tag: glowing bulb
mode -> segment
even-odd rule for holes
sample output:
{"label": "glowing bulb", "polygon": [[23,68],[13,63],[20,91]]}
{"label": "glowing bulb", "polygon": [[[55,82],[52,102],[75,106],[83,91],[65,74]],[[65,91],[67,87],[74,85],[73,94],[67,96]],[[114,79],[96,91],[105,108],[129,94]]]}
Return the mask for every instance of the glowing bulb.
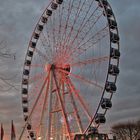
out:
{"label": "glowing bulb", "polygon": [[41,137],[39,135],[38,140],[41,140]]}

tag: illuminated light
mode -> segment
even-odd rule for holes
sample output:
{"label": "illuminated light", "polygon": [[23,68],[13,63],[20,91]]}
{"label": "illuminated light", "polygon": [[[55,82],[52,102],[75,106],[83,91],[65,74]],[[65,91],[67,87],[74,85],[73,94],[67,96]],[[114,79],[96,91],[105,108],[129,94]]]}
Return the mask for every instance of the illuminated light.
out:
{"label": "illuminated light", "polygon": [[51,137],[50,140],[53,140],[53,137]]}
{"label": "illuminated light", "polygon": [[41,140],[42,139],[40,135],[38,138],[38,140]]}

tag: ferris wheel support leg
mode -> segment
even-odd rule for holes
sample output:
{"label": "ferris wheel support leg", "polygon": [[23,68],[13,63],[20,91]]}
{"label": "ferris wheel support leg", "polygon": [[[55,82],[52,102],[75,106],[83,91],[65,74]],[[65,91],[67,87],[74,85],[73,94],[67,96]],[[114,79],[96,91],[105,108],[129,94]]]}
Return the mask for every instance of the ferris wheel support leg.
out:
{"label": "ferris wheel support leg", "polygon": [[66,84],[70,92],[69,95],[71,99],[74,111],[74,112],[77,122],[80,132],[81,134],[83,132],[83,128],[80,118],[76,104],[72,93],[73,92],[70,87],[70,84],[69,86],[66,80]]}
{"label": "ferris wheel support leg", "polygon": [[25,124],[20,135],[19,140],[21,140],[23,136],[25,130],[28,123],[28,121],[29,121],[36,106],[42,93],[48,79],[48,74],[47,77],[45,79],[40,91],[37,98],[36,97],[35,103],[34,103],[31,111]]}
{"label": "ferris wheel support leg", "polygon": [[71,132],[68,120],[66,113],[66,111],[63,103],[62,98],[60,94],[58,83],[56,77],[54,68],[52,71],[55,85],[56,85],[56,90],[57,88],[56,93],[57,95],[59,100],[62,111],[62,113],[64,120],[66,126],[69,139],[70,140],[71,140]]}
{"label": "ferris wheel support leg", "polygon": [[51,115],[52,107],[52,93],[53,83],[52,74],[52,70],[50,73],[50,84],[49,91],[49,95],[48,102],[49,100],[48,111],[49,116],[48,119],[48,126],[47,137],[46,135],[47,139],[45,140],[50,140],[51,134],[50,136],[51,132],[51,123],[52,119],[51,121],[52,117],[52,113]]}
{"label": "ferris wheel support leg", "polygon": [[[41,116],[40,122],[40,126],[38,136],[41,137],[42,129],[43,120],[45,108],[47,103],[49,92],[50,76],[50,75],[49,73],[48,81],[46,89],[46,92],[43,105]],[[44,136],[45,136],[45,135],[44,134]]]}
{"label": "ferris wheel support leg", "polygon": [[69,77],[68,80],[68,81],[71,89],[73,93],[76,93],[74,94],[79,101],[88,118],[89,118],[89,122],[90,121],[92,120],[92,116],[91,116],[85,103],[79,94],[76,90],[74,85],[72,83]]}

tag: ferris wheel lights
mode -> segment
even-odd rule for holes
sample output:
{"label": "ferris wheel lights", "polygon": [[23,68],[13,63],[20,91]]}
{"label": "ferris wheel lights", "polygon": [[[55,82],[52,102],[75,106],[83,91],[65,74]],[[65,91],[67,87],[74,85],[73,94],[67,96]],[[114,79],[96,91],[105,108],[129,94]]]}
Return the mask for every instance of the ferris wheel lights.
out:
{"label": "ferris wheel lights", "polygon": [[105,86],[105,88],[107,92],[111,92],[111,93],[116,91],[117,88],[114,82],[107,82]]}
{"label": "ferris wheel lights", "polygon": [[110,99],[104,98],[103,98],[101,102],[101,105],[102,109],[108,109],[112,107],[112,103]]}
{"label": "ferris wheel lights", "polygon": [[109,69],[109,74],[114,75],[112,76],[117,76],[119,73],[120,72],[118,66],[110,64]]}
{"label": "ferris wheel lights", "polygon": [[96,124],[105,123],[106,122],[106,118],[105,118],[104,114],[97,113],[95,117],[95,122]]}
{"label": "ferris wheel lights", "polygon": [[40,136],[36,139],[41,140],[43,138]]}
{"label": "ferris wheel lights", "polygon": [[52,15],[52,11],[48,9],[46,11],[46,15],[51,16]]}
{"label": "ferris wheel lights", "polygon": [[57,0],[55,1],[59,4],[62,4],[63,0]]}
{"label": "ferris wheel lights", "polygon": [[111,49],[110,56],[115,59],[118,59],[120,56],[120,51],[118,49],[112,48]]}

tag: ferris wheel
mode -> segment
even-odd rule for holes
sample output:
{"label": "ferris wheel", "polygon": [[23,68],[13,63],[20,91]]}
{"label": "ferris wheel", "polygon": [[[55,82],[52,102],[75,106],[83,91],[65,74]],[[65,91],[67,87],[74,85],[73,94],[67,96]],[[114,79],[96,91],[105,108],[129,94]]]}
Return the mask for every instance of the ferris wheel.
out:
{"label": "ferris wheel", "polygon": [[90,126],[98,127],[102,124],[106,122],[105,114],[112,106],[111,98],[116,90],[116,80],[119,73],[119,60],[120,56],[119,45],[119,38],[117,24],[112,9],[107,1],[108,0],[52,0],[41,16],[34,30],[30,40],[25,59],[22,80],[22,104],[25,123],[25,126],[20,137],[21,138],[25,130],[28,130],[30,139],[37,140],[73,140],[76,134],[83,134],[87,133]]}

